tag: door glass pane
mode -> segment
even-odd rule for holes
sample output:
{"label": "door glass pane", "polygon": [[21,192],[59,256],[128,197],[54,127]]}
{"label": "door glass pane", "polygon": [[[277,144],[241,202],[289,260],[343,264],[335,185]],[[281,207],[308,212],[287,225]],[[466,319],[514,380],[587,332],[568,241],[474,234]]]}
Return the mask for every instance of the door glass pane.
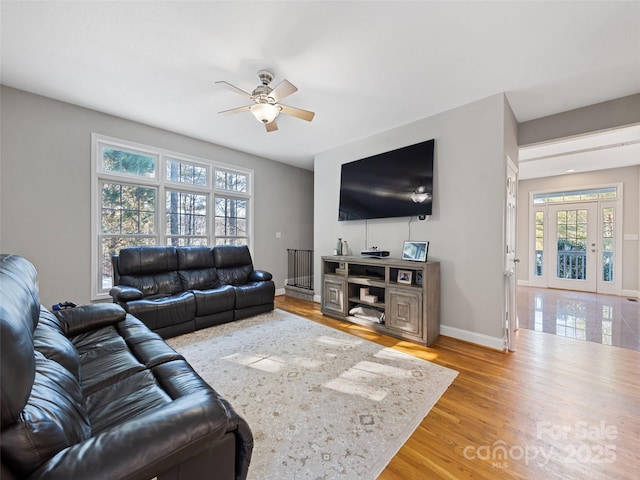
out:
{"label": "door glass pane", "polygon": [[602,280],[605,282],[614,282],[614,266],[613,262],[614,248],[614,208],[612,207],[602,208]]}
{"label": "door glass pane", "polygon": [[544,212],[536,212],[535,215],[535,275],[541,278],[543,274],[544,248]]}
{"label": "door glass pane", "polygon": [[557,228],[557,278],[563,279],[586,280],[586,247],[587,239],[586,235],[587,215],[587,210],[579,209],[573,209],[571,210],[562,210],[557,212],[556,220]]}

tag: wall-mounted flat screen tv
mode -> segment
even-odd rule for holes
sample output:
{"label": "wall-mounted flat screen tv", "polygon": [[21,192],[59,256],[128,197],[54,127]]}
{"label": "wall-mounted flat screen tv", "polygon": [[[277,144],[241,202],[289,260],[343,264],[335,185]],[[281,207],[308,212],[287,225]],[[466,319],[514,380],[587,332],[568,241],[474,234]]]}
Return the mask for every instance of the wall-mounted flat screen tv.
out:
{"label": "wall-mounted flat screen tv", "polygon": [[339,211],[339,221],[359,220],[366,219],[431,215],[433,200],[434,139],[419,143],[344,164],[341,168]]}

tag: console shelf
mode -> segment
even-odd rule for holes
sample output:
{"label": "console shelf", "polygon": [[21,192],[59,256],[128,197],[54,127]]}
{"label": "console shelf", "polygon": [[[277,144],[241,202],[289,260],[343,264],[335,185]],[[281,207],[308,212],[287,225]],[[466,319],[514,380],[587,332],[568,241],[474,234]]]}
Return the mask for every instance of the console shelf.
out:
{"label": "console shelf", "polygon": [[[368,327],[375,331],[425,345],[431,344],[439,335],[440,297],[440,262],[415,262],[389,258],[373,258],[349,256],[325,256],[321,258],[322,266],[322,314]],[[371,295],[377,299],[363,298],[362,295]]]}

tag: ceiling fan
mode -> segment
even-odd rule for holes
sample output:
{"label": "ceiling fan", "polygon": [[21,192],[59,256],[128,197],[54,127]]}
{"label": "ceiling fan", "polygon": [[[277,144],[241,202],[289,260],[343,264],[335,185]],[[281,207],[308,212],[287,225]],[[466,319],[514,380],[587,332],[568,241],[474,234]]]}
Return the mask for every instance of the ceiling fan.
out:
{"label": "ceiling fan", "polygon": [[280,104],[279,101],[296,92],[298,89],[286,79],[279,83],[273,90],[269,85],[273,79],[273,74],[266,70],[260,70],[257,75],[261,81],[261,85],[257,86],[251,94],[225,81],[216,81],[215,83],[253,101],[253,104],[219,112],[220,113],[235,113],[245,111],[250,111],[258,121],[264,124],[267,132],[272,132],[278,130],[275,119],[281,113],[293,116],[310,122],[314,117],[315,113],[310,111],[284,105]]}

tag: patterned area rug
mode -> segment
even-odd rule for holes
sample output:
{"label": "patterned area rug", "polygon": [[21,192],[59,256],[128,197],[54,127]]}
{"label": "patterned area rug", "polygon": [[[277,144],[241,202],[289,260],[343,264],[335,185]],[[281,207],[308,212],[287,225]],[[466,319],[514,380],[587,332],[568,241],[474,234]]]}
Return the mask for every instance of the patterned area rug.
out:
{"label": "patterned area rug", "polygon": [[249,472],[249,479],[375,479],[410,436],[457,375],[457,372],[279,310],[170,339],[168,343],[185,356],[197,372],[233,405],[237,412],[247,420],[253,432],[255,445]]}

